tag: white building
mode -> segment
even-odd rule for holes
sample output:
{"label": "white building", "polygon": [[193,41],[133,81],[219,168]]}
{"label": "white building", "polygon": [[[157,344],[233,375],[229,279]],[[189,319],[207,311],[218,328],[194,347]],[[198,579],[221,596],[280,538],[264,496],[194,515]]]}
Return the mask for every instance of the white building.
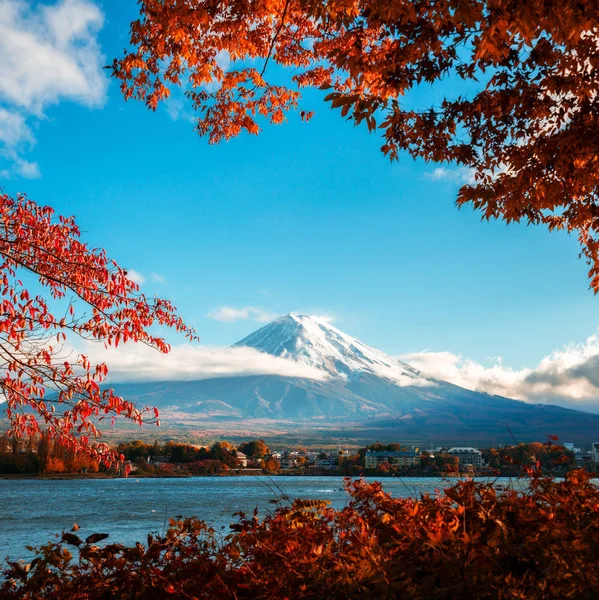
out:
{"label": "white building", "polygon": [[474,467],[482,467],[483,465],[482,452],[476,448],[470,447],[455,447],[449,449],[448,454],[458,457],[460,467],[464,467],[471,464]]}
{"label": "white building", "polygon": [[597,463],[599,463],[599,442],[594,442],[592,445],[592,460]]}
{"label": "white building", "polygon": [[402,467],[417,466],[420,464],[420,453],[417,449],[413,450],[387,451],[373,451],[367,450],[365,456],[365,468],[375,468],[384,463],[389,463],[390,465]]}

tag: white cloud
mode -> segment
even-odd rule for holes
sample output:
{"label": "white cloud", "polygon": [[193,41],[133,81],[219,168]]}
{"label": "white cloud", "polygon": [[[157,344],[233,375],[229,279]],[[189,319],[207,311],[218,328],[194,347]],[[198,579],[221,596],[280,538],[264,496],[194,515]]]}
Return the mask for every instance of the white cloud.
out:
{"label": "white cloud", "polygon": [[127,269],[127,277],[139,285],[143,285],[148,279],[152,282],[162,284],[166,282],[165,277],[160,274],[154,272],[150,272],[147,276],[138,271],[134,269]]}
{"label": "white cloud", "polygon": [[456,167],[437,167],[432,171],[425,174],[425,178],[435,181],[447,181],[461,184],[466,183],[471,184],[475,182],[475,170],[464,166],[458,166]]}
{"label": "white cloud", "polygon": [[223,322],[235,322],[239,320],[251,320],[262,323],[270,322],[278,316],[277,314],[257,307],[253,307],[249,306],[241,308],[237,308],[228,306],[224,306],[217,309],[214,309],[207,314],[207,317]]}
{"label": "white cloud", "polygon": [[388,366],[381,364],[371,364],[371,370],[378,376],[390,380],[399,387],[425,387],[429,388],[437,386],[437,383],[433,380],[413,375],[397,368],[392,366]]}
{"label": "white cloud", "polygon": [[44,107],[66,98],[74,100],[88,106],[101,106],[104,101],[107,80],[101,69],[103,63],[96,39],[97,32],[103,26],[103,16],[98,6],[89,0],[62,0],[52,5],[33,5],[23,0],[0,0],[0,97],[6,102],[23,108],[30,112],[40,113]]}
{"label": "white cloud", "polygon": [[21,143],[26,143],[31,144],[35,140],[31,129],[27,126],[25,118],[20,114],[6,110],[0,107],[0,142],[9,147],[13,147]]}
{"label": "white cloud", "polygon": [[142,285],[146,280],[146,278],[139,272],[134,269],[128,269],[127,272],[127,277],[134,282],[139,285]]}
{"label": "white cloud", "polygon": [[171,120],[176,121],[184,115],[188,119],[188,115],[185,112],[185,104],[182,98],[176,97],[172,95],[165,101],[165,109],[167,113]]}
{"label": "white cloud", "polygon": [[8,178],[15,173],[27,179],[33,179],[41,177],[38,164],[24,159],[13,149],[0,147],[0,157],[3,157],[12,163],[11,169],[3,170],[2,172],[6,178]]}
{"label": "white cloud", "polygon": [[246,347],[212,348],[185,344],[172,347],[171,352],[166,355],[141,344],[128,343],[116,348],[104,348],[100,343],[86,342],[80,353],[90,357],[93,363],[106,362],[109,368],[109,376],[111,382],[142,381],[191,380],[238,376],[265,375],[269,374],[290,377],[300,377],[321,380],[328,378],[324,371],[296,361],[277,357]]}
{"label": "white cloud", "polygon": [[63,100],[70,100],[91,107],[103,106],[108,82],[102,68],[104,61],[97,42],[97,34],[103,23],[103,15],[99,7],[90,0],[60,0],[51,5],[34,3],[23,0],[0,0],[0,158],[11,166],[2,170],[3,177],[16,174],[26,177],[40,177],[37,164],[24,160],[22,155],[36,143],[29,121],[42,119],[46,108]]}
{"label": "white cloud", "polygon": [[599,412],[599,332],[589,337],[583,344],[571,344],[553,352],[544,358],[533,368],[513,369],[505,365],[500,358],[496,358],[487,366],[462,356],[448,352],[422,352],[406,354],[398,358],[418,369],[425,375],[445,380],[465,388],[537,403],[556,404],[578,409]]}

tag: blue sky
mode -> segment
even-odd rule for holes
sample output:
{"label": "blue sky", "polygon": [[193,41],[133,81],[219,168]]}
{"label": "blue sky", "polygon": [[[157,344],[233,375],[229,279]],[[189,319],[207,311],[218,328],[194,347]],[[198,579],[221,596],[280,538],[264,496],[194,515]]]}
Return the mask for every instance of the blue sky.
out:
{"label": "blue sky", "polygon": [[[99,67],[121,53],[137,5],[131,0],[119,3],[72,0],[33,4],[33,13],[17,14],[15,0],[0,0],[0,26],[22,31],[27,14],[43,19],[42,5],[79,11],[90,22],[74,45],[58,44],[60,53],[79,52],[82,43],[95,58],[85,87],[75,94],[67,79],[37,90],[39,101],[22,102],[4,84],[0,84],[0,107],[25,121],[30,140],[4,137],[4,153],[0,160],[1,184],[10,195],[22,190],[39,203],[51,204],[59,213],[75,215],[90,244],[102,246],[123,265],[144,275],[146,291],[172,299],[185,319],[197,328],[204,343],[214,347],[231,344],[261,325],[254,317],[293,311],[333,316],[336,326],[393,356],[426,350],[458,354],[483,364],[498,356],[515,369],[537,365],[544,356],[570,342],[583,343],[598,328],[597,300],[588,289],[585,263],[578,258],[577,240],[537,228],[484,222],[470,209],[457,210],[453,204],[460,184],[459,173],[448,168],[444,177],[433,179],[434,167],[406,157],[393,165],[379,152],[380,138],[344,121],[322,102],[322,92],[308,93],[303,106],[316,110],[315,119],[305,125],[293,114],[285,125],[266,127],[259,137],[244,136],[214,148],[194,133],[187,109],[175,104],[151,114],[144,106],[123,100],[117,87]],[[222,307],[245,308],[249,318],[227,323],[213,318]],[[15,148],[30,167],[21,169],[14,161]],[[0,42],[0,54],[12,51]],[[41,29],[35,34],[51,43]],[[0,76],[6,78],[6,60]]]}

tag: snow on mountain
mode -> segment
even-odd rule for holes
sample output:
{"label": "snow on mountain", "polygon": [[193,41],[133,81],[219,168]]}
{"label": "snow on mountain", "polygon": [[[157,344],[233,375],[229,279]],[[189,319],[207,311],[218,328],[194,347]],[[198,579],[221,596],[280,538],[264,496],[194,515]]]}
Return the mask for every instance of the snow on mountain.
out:
{"label": "snow on mountain", "polygon": [[339,330],[323,319],[309,316],[290,313],[279,318],[234,344],[238,347],[249,347],[279,357],[299,362],[324,371],[330,376],[352,379],[366,372],[392,381],[398,386],[435,386],[434,381],[426,379],[414,368],[376,349],[366,345],[349,335]]}

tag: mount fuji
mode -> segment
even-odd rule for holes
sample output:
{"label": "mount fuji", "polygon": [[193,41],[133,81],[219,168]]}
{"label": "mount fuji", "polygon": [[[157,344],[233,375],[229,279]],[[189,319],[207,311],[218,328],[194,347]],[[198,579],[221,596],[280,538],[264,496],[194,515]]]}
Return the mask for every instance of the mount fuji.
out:
{"label": "mount fuji", "polygon": [[462,388],[447,382],[427,377],[409,365],[365,344],[318,318],[290,313],[275,320],[233,345],[250,349],[308,366],[319,378],[293,377],[271,374],[219,377],[194,381],[178,381],[121,384],[114,386],[118,393],[142,405],[158,406],[162,414],[162,422],[167,426],[232,434],[237,431],[316,438],[337,437],[360,440],[402,440],[481,444],[519,441],[546,440],[548,435],[558,435],[561,440],[588,443],[599,437],[599,416],[549,405],[531,404]]}
{"label": "mount fuji", "polygon": [[419,373],[408,365],[364,344],[356,339],[340,331],[322,319],[292,313],[279,318],[235,344],[234,347],[250,347],[268,354],[297,361],[324,371],[331,378],[354,378],[366,373],[387,377],[399,384],[414,385],[421,379]]}

